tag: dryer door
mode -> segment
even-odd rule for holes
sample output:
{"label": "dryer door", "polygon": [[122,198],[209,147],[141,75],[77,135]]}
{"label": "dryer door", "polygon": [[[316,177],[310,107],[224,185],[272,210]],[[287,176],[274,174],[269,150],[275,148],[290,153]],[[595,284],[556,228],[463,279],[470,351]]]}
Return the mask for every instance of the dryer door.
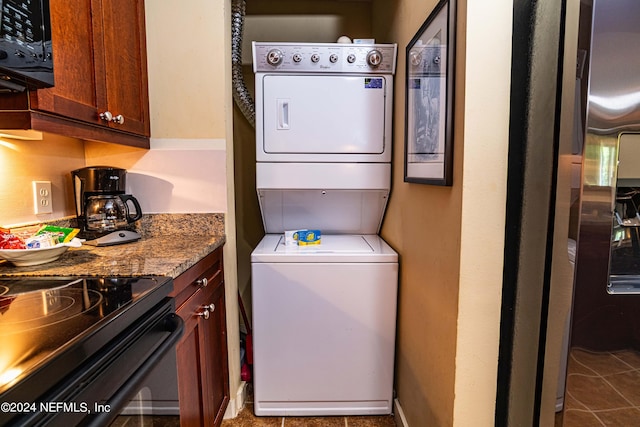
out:
{"label": "dryer door", "polygon": [[333,75],[264,75],[262,83],[262,120],[263,132],[263,151],[268,154],[382,154],[385,149],[385,115],[392,112],[385,101],[386,91],[393,89],[386,83],[390,76],[379,75],[357,76]]}

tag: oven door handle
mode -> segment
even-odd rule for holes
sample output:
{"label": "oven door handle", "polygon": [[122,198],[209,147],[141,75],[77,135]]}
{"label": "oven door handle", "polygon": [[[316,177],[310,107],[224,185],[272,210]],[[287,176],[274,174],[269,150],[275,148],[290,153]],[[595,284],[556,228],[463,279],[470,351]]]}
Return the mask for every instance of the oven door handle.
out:
{"label": "oven door handle", "polygon": [[154,368],[160,361],[176,344],[183,334],[184,326],[184,321],[177,315],[173,313],[165,316],[164,320],[167,330],[170,334],[167,337],[124,384],[108,399],[109,411],[92,414],[83,421],[82,425],[99,427],[107,425],[113,421],[136,393],[144,381]]}

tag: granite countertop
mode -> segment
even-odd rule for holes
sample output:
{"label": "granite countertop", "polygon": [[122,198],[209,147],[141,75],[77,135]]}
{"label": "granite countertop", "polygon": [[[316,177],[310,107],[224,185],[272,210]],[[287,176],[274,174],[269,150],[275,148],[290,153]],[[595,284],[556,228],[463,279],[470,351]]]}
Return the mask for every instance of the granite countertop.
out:
{"label": "granite countertop", "polygon": [[57,260],[49,263],[27,267],[16,267],[4,260],[0,260],[0,276],[127,276],[136,276],[159,275],[175,278],[207,255],[223,245],[225,241],[224,228],[224,219],[222,214],[161,214],[159,215],[145,215],[136,225],[137,230],[142,236],[142,240],[124,244],[102,247],[96,247],[85,245],[79,248],[71,248]]}

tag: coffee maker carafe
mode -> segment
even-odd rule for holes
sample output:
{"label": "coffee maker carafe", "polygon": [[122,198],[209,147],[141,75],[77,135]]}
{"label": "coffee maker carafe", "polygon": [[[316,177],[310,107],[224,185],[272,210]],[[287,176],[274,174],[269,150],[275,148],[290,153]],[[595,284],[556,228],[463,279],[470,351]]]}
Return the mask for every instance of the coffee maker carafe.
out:
{"label": "coffee maker carafe", "polygon": [[133,229],[133,223],[142,217],[141,209],[138,201],[134,196],[125,194],[126,176],[126,170],[118,168],[103,166],[91,166],[72,171],[77,219],[80,230],[79,237],[87,239],[85,244],[100,246],[114,245],[138,240],[142,237]]}

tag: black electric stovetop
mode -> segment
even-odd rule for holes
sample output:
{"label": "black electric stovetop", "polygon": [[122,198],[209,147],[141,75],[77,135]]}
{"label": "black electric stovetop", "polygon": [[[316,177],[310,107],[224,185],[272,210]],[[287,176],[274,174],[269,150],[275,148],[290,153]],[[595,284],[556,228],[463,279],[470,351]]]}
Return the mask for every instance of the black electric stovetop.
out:
{"label": "black electric stovetop", "polygon": [[114,339],[130,325],[166,298],[173,286],[171,277],[143,277],[0,277],[0,401],[11,395],[12,390],[20,388],[38,395],[37,389],[44,389],[61,380],[107,343]]}

